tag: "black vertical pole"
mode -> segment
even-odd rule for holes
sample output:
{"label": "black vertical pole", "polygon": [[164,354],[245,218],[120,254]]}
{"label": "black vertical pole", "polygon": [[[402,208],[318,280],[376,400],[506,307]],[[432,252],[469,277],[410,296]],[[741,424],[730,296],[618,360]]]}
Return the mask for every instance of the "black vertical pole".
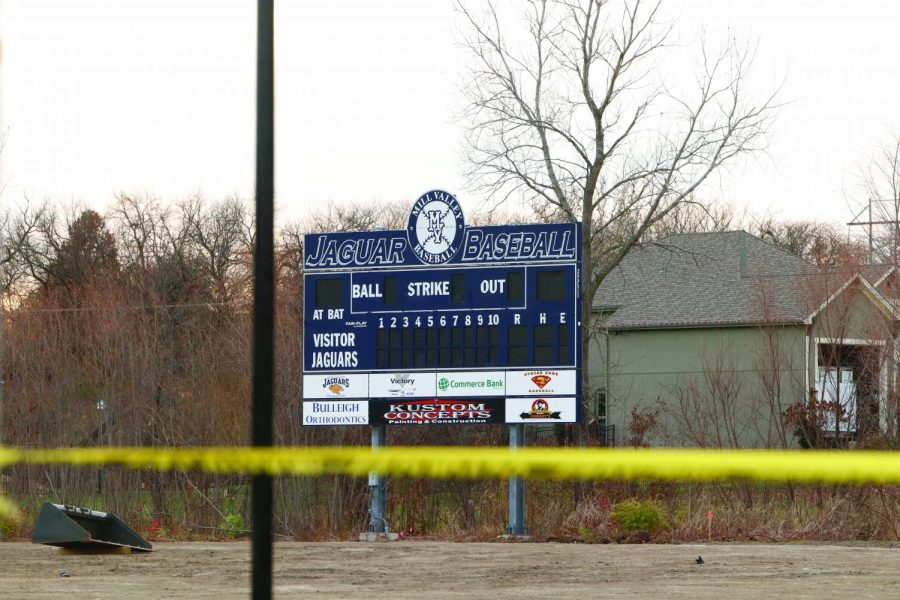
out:
{"label": "black vertical pole", "polygon": [[[274,150],[274,0],[258,0],[256,140],[256,242],[254,268],[252,432],[252,446],[257,447],[273,446],[274,268]],[[273,551],[272,532],[273,488],[271,475],[254,475],[252,482],[252,597],[256,600],[270,599],[272,595],[272,559]]]}

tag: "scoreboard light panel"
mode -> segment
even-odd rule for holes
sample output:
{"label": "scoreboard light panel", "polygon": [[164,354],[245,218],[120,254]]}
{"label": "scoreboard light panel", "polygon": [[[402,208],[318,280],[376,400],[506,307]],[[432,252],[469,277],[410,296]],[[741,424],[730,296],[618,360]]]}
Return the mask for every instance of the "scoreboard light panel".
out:
{"label": "scoreboard light panel", "polygon": [[305,338],[304,369],[305,373],[409,371],[456,369],[574,368],[578,366],[578,266],[571,264],[516,265],[479,267],[457,266],[424,269],[316,272],[305,276]]}

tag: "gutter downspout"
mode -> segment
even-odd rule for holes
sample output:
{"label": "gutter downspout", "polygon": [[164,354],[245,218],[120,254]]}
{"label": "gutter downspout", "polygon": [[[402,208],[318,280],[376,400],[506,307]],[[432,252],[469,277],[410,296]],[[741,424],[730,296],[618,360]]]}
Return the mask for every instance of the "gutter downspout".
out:
{"label": "gutter downspout", "polygon": [[609,330],[606,328],[605,339],[605,386],[604,421],[606,427],[609,427],[609,408],[611,400],[611,390],[612,388],[610,378],[610,337]]}
{"label": "gutter downspout", "polygon": [[[805,365],[804,372],[805,376],[804,387],[804,396],[803,401],[806,402],[809,398],[811,388],[810,383],[810,377],[812,369],[810,362],[811,325],[807,325],[805,329],[804,346]],[[815,373],[813,373],[813,378],[817,377]]]}

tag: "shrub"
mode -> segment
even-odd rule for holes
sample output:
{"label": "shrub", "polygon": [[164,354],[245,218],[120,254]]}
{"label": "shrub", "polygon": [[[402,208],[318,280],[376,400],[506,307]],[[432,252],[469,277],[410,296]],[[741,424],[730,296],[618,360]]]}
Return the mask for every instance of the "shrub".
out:
{"label": "shrub", "polygon": [[7,516],[0,515],[0,539],[5,540],[20,537],[22,532],[22,528],[25,520],[24,515],[20,511]]}
{"label": "shrub", "polygon": [[665,522],[657,505],[651,501],[646,501],[634,499],[628,499],[614,505],[610,513],[610,520],[620,528],[626,531],[634,531],[641,530],[653,533],[665,528]]}
{"label": "shrub", "polygon": [[242,516],[240,514],[228,513],[225,517],[221,527],[229,537],[234,537],[246,533]]}

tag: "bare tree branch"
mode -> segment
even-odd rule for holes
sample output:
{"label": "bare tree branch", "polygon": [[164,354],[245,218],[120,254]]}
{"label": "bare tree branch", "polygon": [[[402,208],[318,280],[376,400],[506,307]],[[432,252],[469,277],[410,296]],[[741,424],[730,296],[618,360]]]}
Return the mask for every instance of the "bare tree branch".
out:
{"label": "bare tree branch", "polygon": [[[671,57],[671,24],[662,21],[660,0],[529,0],[525,14],[490,1],[479,4],[456,0],[466,28],[462,42],[471,57],[471,78],[466,82],[469,174],[475,188],[501,200],[516,192],[530,198],[539,214],[583,222],[583,315],[590,315],[593,296],[605,277],[648,232],[680,206],[691,201],[700,186],[711,174],[740,156],[765,150],[766,135],[777,106],[775,92],[754,100],[744,90],[754,54],[731,39],[715,53],[704,47],[692,90],[673,89],[661,74],[659,61]],[[583,352],[586,357],[591,350],[585,341]]]}

